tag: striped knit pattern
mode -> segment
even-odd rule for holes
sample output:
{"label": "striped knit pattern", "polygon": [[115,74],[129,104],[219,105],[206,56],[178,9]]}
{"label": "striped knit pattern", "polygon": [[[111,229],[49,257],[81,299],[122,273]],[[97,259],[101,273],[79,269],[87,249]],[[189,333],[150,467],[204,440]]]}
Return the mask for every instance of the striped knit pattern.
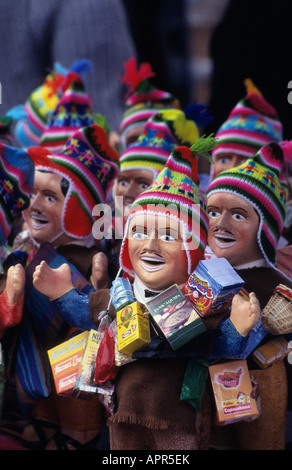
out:
{"label": "striped knit pattern", "polygon": [[19,149],[0,143],[0,190],[1,194],[0,201],[0,241],[3,246],[7,243],[7,238],[13,226],[15,218],[25,209],[30,205],[30,195],[34,180],[34,165],[26,151]]}
{"label": "striped knit pattern", "polygon": [[126,134],[131,130],[145,125],[148,119],[157,113],[165,109],[180,109],[179,101],[170,93],[157,89],[147,80],[144,80],[140,85],[127,99],[125,105],[126,108],[121,122],[119,131],[120,133],[122,144],[122,150],[126,149]]}
{"label": "striped knit pattern", "polygon": [[50,118],[40,140],[40,145],[45,147],[55,152],[61,151],[69,138],[80,128],[87,127],[94,123],[94,117],[92,109],[91,100],[85,89],[84,85],[80,76],[75,72],[68,72],[65,83],[62,86],[63,93],[60,98],[57,105]]}
{"label": "striped knit pattern", "polygon": [[177,145],[185,145],[190,146],[199,138],[199,132],[195,123],[191,120],[186,119],[185,114],[180,110],[173,109],[162,111],[156,114],[148,120],[140,137],[121,154],[120,161],[120,171],[143,169],[153,171],[154,179],[163,168],[170,154]]}
{"label": "striped knit pattern", "polygon": [[281,174],[284,162],[283,153],[281,147],[277,144],[273,142],[265,146],[252,158],[247,159],[245,163],[237,167],[225,171],[220,174],[211,182],[207,191],[207,196],[219,192],[229,192],[237,195],[248,201],[256,210],[260,218],[260,222],[258,234],[258,242],[265,259],[269,263],[274,265],[276,262],[276,246],[282,231],[285,217],[287,196],[288,196],[287,185],[282,184],[281,179]]}
{"label": "striped knit pattern", "polygon": [[69,181],[70,185],[65,199],[62,217],[62,223],[63,229],[66,234],[75,238],[83,239],[88,237],[91,233],[94,220],[92,216],[93,207],[97,204],[101,203],[105,203],[107,189],[110,184],[117,176],[119,169],[119,162],[118,155],[109,144],[107,135],[103,128],[95,124],[81,129],[80,129],[69,139],[61,152],[52,153],[48,150],[42,147],[31,147],[28,151],[37,168],[50,170],[61,175]]}
{"label": "striped knit pattern", "polygon": [[276,111],[259,93],[248,93],[244,99],[240,100],[231,112],[227,120],[219,129],[216,135],[218,143],[212,153],[213,158],[217,155],[223,153],[233,153],[241,155],[247,158],[251,157],[263,146],[273,141],[279,143],[283,138],[283,130]]}
{"label": "striped knit pattern", "polygon": [[56,107],[60,97],[59,97],[58,92],[64,80],[64,75],[54,70],[49,74],[48,74],[43,84],[32,92],[25,103],[25,110],[27,114],[27,117],[19,121],[16,126],[15,133],[17,140],[21,143],[23,147],[27,147],[31,145],[38,145],[40,142],[41,136],[44,131],[49,119]]}
{"label": "striped knit pattern", "polygon": [[164,168],[150,187],[136,198],[128,217],[120,254],[120,264],[123,270],[133,275],[133,270],[128,253],[128,245],[127,232],[130,220],[137,214],[146,213],[158,215],[165,215],[178,221],[181,225],[184,244],[188,262],[188,273],[191,274],[195,268],[199,260],[203,258],[203,254],[207,243],[208,219],[206,204],[206,196],[199,189],[195,181],[198,181],[197,174],[197,158],[193,156],[192,151],[187,147],[179,146],[172,152],[167,161]]}

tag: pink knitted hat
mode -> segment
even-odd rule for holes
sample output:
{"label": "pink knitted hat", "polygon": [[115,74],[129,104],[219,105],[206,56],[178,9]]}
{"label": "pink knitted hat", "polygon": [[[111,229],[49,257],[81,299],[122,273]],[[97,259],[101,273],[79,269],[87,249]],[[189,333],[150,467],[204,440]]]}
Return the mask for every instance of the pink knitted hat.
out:
{"label": "pink knitted hat", "polygon": [[247,92],[246,97],[238,102],[226,120],[219,129],[216,134],[217,144],[212,153],[213,160],[218,154],[225,153],[239,154],[247,158],[251,157],[262,147],[272,141],[279,142],[283,140],[283,129],[277,113],[273,106],[267,102],[261,93],[255,86],[249,78],[245,82]]}

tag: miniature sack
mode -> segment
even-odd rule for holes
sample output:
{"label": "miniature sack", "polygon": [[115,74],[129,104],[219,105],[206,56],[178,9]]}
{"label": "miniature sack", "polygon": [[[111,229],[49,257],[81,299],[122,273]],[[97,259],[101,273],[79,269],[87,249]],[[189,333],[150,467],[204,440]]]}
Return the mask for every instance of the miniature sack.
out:
{"label": "miniature sack", "polygon": [[119,368],[116,366],[115,359],[115,331],[116,323],[112,322],[106,330],[100,344],[97,354],[96,361],[95,378],[95,382],[99,383],[103,383],[109,380],[113,380],[116,376]]}
{"label": "miniature sack", "polygon": [[292,290],[286,286],[281,284],[276,287],[272,296],[267,304],[263,310],[261,319],[263,327],[272,334],[275,335],[287,334],[292,332]]}

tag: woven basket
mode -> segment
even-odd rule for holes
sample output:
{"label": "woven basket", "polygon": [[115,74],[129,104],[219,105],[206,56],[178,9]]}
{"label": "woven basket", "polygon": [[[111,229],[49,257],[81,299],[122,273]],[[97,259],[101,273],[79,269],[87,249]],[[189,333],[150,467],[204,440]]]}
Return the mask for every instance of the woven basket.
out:
{"label": "woven basket", "polygon": [[286,334],[292,332],[292,290],[286,286],[281,284],[276,287],[272,296],[267,304],[263,310],[262,315],[262,326],[273,335]]}

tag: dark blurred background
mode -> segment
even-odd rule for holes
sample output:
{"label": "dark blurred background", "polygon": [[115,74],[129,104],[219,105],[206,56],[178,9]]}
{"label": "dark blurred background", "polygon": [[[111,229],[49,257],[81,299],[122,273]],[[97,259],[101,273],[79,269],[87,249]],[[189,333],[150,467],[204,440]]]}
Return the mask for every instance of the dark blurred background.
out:
{"label": "dark blurred background", "polygon": [[244,79],[251,78],[266,98],[277,110],[284,126],[285,139],[292,139],[292,106],[287,99],[289,91],[288,84],[292,79],[292,2],[285,0],[272,1],[267,0],[140,0],[123,0],[129,17],[131,30],[136,43],[139,58],[150,62],[157,73],[156,84],[161,87],[170,91],[180,98],[183,106],[195,99],[208,103],[214,119],[207,131],[215,132],[225,120],[233,107],[245,94]]}

